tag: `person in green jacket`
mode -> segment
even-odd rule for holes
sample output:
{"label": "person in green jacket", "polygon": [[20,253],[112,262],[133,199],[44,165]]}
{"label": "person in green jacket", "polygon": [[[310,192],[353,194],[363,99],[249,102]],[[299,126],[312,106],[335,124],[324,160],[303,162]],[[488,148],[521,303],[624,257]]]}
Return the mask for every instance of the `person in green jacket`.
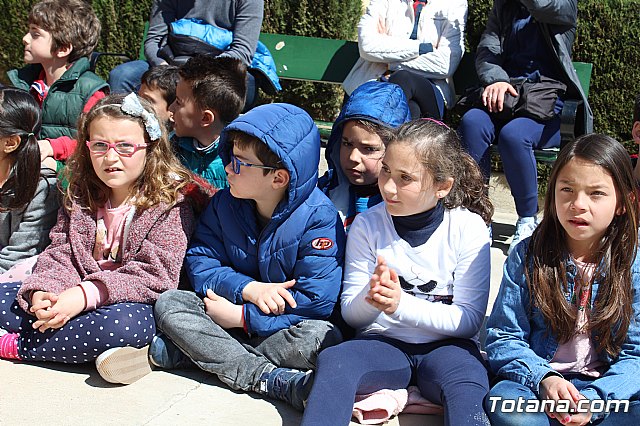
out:
{"label": "person in green jacket", "polygon": [[228,186],[227,179],[223,164],[218,152],[219,137],[223,128],[229,123],[238,117],[244,105],[246,93],[246,66],[240,61],[234,58],[199,55],[191,58],[180,68],[175,100],[168,109],[173,114],[174,128],[173,145],[177,155],[184,166],[203,177],[216,188],[221,189]]}
{"label": "person in green jacket", "polygon": [[29,30],[23,38],[25,67],[8,71],[8,76],[13,86],[29,91],[39,104],[42,110],[42,129],[39,142],[41,158],[48,167],[57,169],[54,160],[65,160],[75,149],[76,122],[83,111],[87,111],[99,100],[105,97],[109,90],[106,82],[90,70],[89,56],[97,45],[100,35],[101,25],[91,5],[81,0],[43,0],[33,6],[28,18]]}

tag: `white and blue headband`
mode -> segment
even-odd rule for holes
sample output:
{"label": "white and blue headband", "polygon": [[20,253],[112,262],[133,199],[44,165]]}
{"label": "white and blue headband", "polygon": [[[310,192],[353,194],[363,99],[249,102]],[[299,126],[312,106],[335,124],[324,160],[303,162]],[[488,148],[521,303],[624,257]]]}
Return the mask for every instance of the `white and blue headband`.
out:
{"label": "white and blue headband", "polygon": [[137,117],[142,119],[146,133],[147,133],[151,141],[155,141],[159,139],[162,133],[159,122],[155,116],[155,115],[145,110],[136,94],[133,92],[123,98],[122,104],[105,104],[98,107],[98,109],[110,106],[119,107],[121,111],[133,117]]}
{"label": "white and blue headband", "polygon": [[155,115],[144,109],[137,96],[134,92],[132,92],[124,98],[120,108],[123,112],[129,115],[142,118],[145,126],[145,129],[151,141],[157,141],[161,136],[161,130],[160,125]]}

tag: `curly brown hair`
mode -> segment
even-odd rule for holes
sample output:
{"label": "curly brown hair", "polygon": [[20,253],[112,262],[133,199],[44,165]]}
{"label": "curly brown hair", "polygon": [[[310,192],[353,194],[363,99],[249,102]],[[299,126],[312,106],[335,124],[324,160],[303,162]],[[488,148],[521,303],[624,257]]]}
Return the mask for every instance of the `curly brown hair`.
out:
{"label": "curly brown hair", "polygon": [[488,195],[488,189],[481,171],[471,156],[462,149],[457,133],[446,125],[426,119],[417,119],[404,124],[395,130],[393,138],[387,146],[397,143],[409,144],[414,148],[416,157],[419,162],[429,173],[433,177],[434,183],[443,183],[452,177],[453,185],[448,195],[442,199],[445,207],[451,209],[462,206],[481,216],[485,223],[490,224],[494,209]]}
{"label": "curly brown hair", "polygon": [[[144,123],[142,118],[129,115],[120,110],[125,95],[109,95],[101,100],[87,113],[81,116],[78,127],[78,145],[68,162],[63,175],[68,182],[63,205],[70,211],[75,203],[94,212],[107,202],[111,190],[102,182],[94,171],[86,141],[90,140],[89,129],[91,123],[97,118],[106,117],[114,119],[136,121],[144,130]],[[192,175],[179,161],[174,154],[164,126],[160,123],[162,134],[158,140],[151,141],[146,131],[144,132],[147,145],[144,170],[131,189],[131,195],[136,195],[133,204],[139,209],[146,209],[163,202],[172,206],[178,201],[180,190],[192,181]],[[149,102],[139,98],[141,104],[147,112],[154,114],[154,110]]]}
{"label": "curly brown hair", "polygon": [[101,24],[90,3],[80,0],[45,0],[33,5],[28,18],[29,25],[35,25],[50,33],[52,39],[51,54],[66,46],[71,46],[72,50],[66,62],[71,63],[82,57],[89,56],[98,44],[101,31]]}

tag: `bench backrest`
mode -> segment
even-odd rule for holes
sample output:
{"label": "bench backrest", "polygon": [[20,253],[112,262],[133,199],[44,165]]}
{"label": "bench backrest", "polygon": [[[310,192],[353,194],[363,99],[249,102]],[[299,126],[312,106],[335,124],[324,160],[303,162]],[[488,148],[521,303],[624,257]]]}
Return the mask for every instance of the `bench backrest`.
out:
{"label": "bench backrest", "polygon": [[[338,84],[342,83],[359,57],[357,42],[352,41],[276,34],[260,33],[260,40],[267,46],[275,60],[279,77],[285,79],[312,81]],[[464,55],[454,75],[454,84],[458,95],[463,94],[465,89],[478,84],[478,79],[475,71],[474,56],[473,51]],[[585,94],[588,96],[590,81],[593,65],[589,63],[573,62]]]}
{"label": "bench backrest", "polygon": [[301,80],[341,84],[359,57],[359,52],[357,42],[350,41],[276,34],[260,33],[260,39],[270,51],[276,63],[278,76],[285,79]]}

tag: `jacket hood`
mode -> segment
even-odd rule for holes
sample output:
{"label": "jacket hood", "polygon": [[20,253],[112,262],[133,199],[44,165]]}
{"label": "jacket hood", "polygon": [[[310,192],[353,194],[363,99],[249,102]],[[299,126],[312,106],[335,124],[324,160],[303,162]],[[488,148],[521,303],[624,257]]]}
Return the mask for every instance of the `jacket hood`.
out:
{"label": "jacket hood", "polygon": [[329,171],[331,184],[328,186],[333,187],[347,178],[343,175],[340,165],[339,155],[344,123],[353,119],[361,119],[392,128],[398,127],[402,124],[411,120],[410,112],[406,98],[400,86],[392,83],[373,81],[369,81],[359,86],[351,95],[343,107],[338,117],[334,123],[325,153]]}
{"label": "jacket hood", "polygon": [[240,131],[258,139],[267,145],[280,159],[290,175],[290,180],[287,197],[280,203],[274,212],[271,220],[285,217],[307,199],[316,186],[320,154],[320,137],[319,132],[312,118],[302,109],[293,105],[281,103],[274,103],[259,106],[242,115],[230,123],[221,133],[219,144],[219,154],[225,167],[229,163],[232,145],[228,140],[228,131]]}

